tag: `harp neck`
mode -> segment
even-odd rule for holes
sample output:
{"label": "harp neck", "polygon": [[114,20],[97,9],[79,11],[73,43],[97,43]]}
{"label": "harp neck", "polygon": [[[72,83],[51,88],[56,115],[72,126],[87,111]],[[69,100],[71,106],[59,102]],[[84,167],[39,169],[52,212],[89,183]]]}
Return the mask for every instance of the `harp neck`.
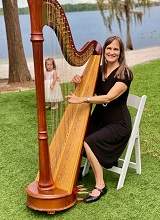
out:
{"label": "harp neck", "polygon": [[86,43],[85,43],[83,47],[78,51],[75,46],[70,28],[65,14],[63,9],[57,0],[44,0],[38,1],[28,0],[30,10],[31,18],[31,40],[34,41],[43,41],[43,36],[42,32],[43,26],[47,25],[48,26],[52,28],[54,30],[59,42],[64,57],[69,64],[73,66],[80,66],[84,65],[92,54],[101,54],[102,51],[101,46],[97,41],[93,40]]}

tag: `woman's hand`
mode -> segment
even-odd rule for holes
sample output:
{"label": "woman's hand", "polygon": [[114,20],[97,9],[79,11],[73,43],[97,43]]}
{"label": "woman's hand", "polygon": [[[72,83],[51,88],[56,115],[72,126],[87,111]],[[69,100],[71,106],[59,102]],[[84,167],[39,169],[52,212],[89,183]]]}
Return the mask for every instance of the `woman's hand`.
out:
{"label": "woman's hand", "polygon": [[69,103],[75,104],[79,104],[84,103],[86,98],[84,97],[79,97],[73,94],[71,94],[65,97],[67,98]]}
{"label": "woman's hand", "polygon": [[76,74],[71,81],[72,83],[79,84],[81,81],[82,76],[81,76],[77,74]]}

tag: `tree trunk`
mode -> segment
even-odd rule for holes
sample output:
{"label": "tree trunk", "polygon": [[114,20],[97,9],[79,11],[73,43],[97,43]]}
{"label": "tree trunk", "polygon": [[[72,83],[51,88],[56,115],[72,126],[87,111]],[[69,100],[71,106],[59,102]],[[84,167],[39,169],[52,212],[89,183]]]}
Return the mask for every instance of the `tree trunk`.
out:
{"label": "tree trunk", "polygon": [[130,8],[129,10],[128,5],[126,5],[125,8],[126,24],[126,49],[133,50],[133,46],[131,37],[130,28]]}
{"label": "tree trunk", "polygon": [[23,47],[21,34],[19,21],[18,12],[17,0],[2,0],[3,5],[4,17],[6,29],[8,46],[9,66],[9,79],[8,83],[21,82],[31,81],[31,76],[28,68],[25,56]]}
{"label": "tree trunk", "polygon": [[130,23],[127,23],[127,29],[126,33],[127,37],[126,44],[126,49],[133,50],[133,46],[131,38],[130,27]]}

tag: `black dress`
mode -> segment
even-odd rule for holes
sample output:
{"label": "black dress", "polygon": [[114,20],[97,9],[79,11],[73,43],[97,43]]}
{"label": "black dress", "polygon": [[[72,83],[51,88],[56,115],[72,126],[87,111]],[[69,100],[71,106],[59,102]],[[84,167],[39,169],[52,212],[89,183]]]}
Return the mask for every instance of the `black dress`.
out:
{"label": "black dress", "polygon": [[102,79],[104,78],[100,70],[98,80],[97,82],[96,91],[95,91],[97,95],[103,95],[107,94],[109,90],[113,87],[116,82],[124,82],[128,87],[126,91],[119,97],[106,105],[102,104],[97,104],[92,114],[90,119],[89,126],[85,140],[88,144],[101,165],[106,168],[109,168],[113,166],[121,155],[125,148],[129,139],[131,132],[131,118],[126,103],[129,91],[131,80],[128,74],[130,74],[132,79],[132,73],[130,70],[125,72],[125,79],[121,80],[115,77],[115,74],[117,70],[116,68],[108,77],[107,79]]}

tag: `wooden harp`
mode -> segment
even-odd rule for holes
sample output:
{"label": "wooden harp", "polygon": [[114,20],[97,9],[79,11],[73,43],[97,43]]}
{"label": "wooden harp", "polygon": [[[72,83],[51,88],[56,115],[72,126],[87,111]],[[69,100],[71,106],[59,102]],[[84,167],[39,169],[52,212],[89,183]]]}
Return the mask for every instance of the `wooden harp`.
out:
{"label": "wooden harp", "polygon": [[[43,55],[43,27],[46,25],[50,26],[56,33],[63,55],[68,63],[74,66],[80,66],[84,64],[88,61],[87,65],[84,71],[82,83],[76,87],[75,94],[81,96],[89,96],[93,95],[97,77],[101,56],[101,46],[96,41],[92,41],[85,44],[80,51],[77,51],[74,44],[68,22],[62,8],[57,0],[28,0],[31,22],[31,38],[33,49],[35,75],[36,93],[37,104],[38,126],[39,158],[39,173],[36,179],[27,188],[27,206],[35,210],[50,212],[60,211],[71,207],[76,203],[77,195],[77,190],[76,186],[77,174],[80,162],[84,136],[90,112],[90,105],[86,103],[82,105],[68,105],[53,138],[49,147],[48,146],[48,141],[46,125],[45,109],[44,86]],[[68,129],[64,129],[66,121],[70,121]]]}

